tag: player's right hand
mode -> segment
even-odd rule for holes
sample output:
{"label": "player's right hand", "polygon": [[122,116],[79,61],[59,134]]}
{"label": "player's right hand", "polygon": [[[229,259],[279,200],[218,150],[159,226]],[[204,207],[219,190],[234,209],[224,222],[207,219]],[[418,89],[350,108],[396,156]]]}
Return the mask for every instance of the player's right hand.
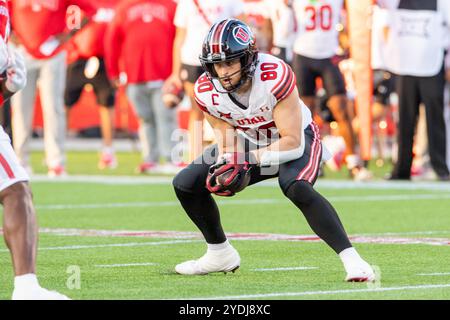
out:
{"label": "player's right hand", "polygon": [[245,160],[246,154],[235,152],[226,154],[219,158],[217,162],[209,168],[208,175],[206,181],[206,187],[210,192],[220,196],[232,196],[241,191],[249,184],[251,176],[251,167],[248,161]]}
{"label": "player's right hand", "polygon": [[24,57],[23,57],[21,53],[14,49],[9,48],[9,60],[8,65],[6,70],[7,78],[5,84],[6,89],[11,92],[15,93],[19,91],[25,87],[27,82],[27,75]]}

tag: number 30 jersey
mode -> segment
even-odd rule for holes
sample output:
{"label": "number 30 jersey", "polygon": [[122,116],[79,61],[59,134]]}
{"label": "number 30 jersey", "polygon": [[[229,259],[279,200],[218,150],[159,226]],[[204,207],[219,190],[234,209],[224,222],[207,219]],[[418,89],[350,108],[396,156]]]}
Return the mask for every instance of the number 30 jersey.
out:
{"label": "number 30 jersey", "polygon": [[343,0],[322,0],[318,1],[308,0],[293,0],[293,6],[298,25],[298,29],[294,45],[294,53],[314,59],[322,59],[329,58],[335,55],[338,48],[338,33],[337,26],[340,20],[341,14],[343,7]]}
{"label": "number 30 jersey", "polygon": [[[273,117],[273,111],[279,102],[289,96],[296,87],[296,81],[294,73],[286,63],[272,55],[259,53],[255,73],[252,79],[252,83],[247,105],[244,105],[240,102],[231,94],[221,93],[216,90],[224,91],[218,79],[213,79],[214,85],[204,73],[195,84],[195,98],[200,108],[205,112],[228,123],[237,130],[237,132],[253,143],[262,146],[267,146],[280,138]],[[307,106],[300,100],[301,110],[303,122],[302,126],[304,130],[312,121],[311,113]]]}

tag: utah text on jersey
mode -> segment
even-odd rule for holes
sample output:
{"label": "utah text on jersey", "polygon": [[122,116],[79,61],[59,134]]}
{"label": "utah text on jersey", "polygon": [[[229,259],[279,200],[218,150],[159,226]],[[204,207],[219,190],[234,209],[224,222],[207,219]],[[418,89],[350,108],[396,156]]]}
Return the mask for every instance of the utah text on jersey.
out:
{"label": "utah text on jersey", "polygon": [[[290,67],[283,61],[271,55],[259,53],[258,57],[259,61],[253,78],[249,100],[249,105],[245,106],[240,103],[230,94],[223,94],[216,91],[213,85],[204,73],[198,80],[195,85],[195,98],[200,108],[211,115],[228,123],[247,139],[252,142],[260,146],[266,146],[279,139],[279,135],[273,119],[273,111],[278,103],[290,95],[296,86],[296,79],[294,74]],[[311,123],[311,113],[304,103],[302,103],[303,130]],[[222,87],[217,79],[213,79],[215,86],[220,90]]]}

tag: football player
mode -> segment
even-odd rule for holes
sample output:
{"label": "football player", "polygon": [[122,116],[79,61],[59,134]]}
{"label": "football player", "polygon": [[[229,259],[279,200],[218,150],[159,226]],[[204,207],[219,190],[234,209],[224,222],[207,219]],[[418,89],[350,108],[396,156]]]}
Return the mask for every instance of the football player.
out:
{"label": "football player", "polygon": [[69,119],[69,115],[72,108],[79,100],[86,85],[90,84],[95,94],[97,103],[99,107],[100,125],[103,144],[98,165],[98,169],[113,169],[117,167],[117,159],[115,155],[113,144],[114,124],[115,88],[108,77],[104,60],[104,40],[107,27],[114,17],[115,13],[115,8],[119,1],[117,0],[96,0],[97,10],[90,22],[71,39],[68,48],[68,62],[64,100],[66,107],[67,118]]}
{"label": "football player", "polygon": [[374,272],[370,265],[362,259],[350,242],[335,210],[328,201],[313,188],[317,177],[322,156],[322,146],[317,125],[312,121],[311,112],[299,98],[294,73],[286,63],[272,55],[258,53],[253,35],[247,25],[237,19],[227,19],[214,24],[205,39],[200,58],[205,72],[195,83],[195,99],[216,133],[219,143],[210,147],[197,159],[175,177],[173,183],[176,195],[187,214],[201,231],[207,243],[207,252],[199,259],[178,264],[175,269],[178,274],[191,275],[233,271],[240,266],[240,256],[227,239],[221,225],[219,210],[211,194],[231,196],[245,187],[276,176],[284,195],[302,211],[313,231],[331,247],[339,256],[347,273],[346,281],[374,281]]}
{"label": "football player", "polygon": [[[0,201],[3,206],[3,232],[5,241],[11,253],[15,275],[12,299],[27,300],[68,300],[66,296],[53,291],[48,291],[40,286],[35,273],[36,265],[37,241],[38,230],[36,222],[35,212],[32,201],[32,195],[28,182],[29,178],[24,168],[20,165],[19,161],[12,148],[9,137],[0,125]],[[9,16],[5,0],[0,0],[0,71],[2,75],[0,97],[0,106],[14,94],[26,86],[26,71],[24,59],[19,53],[13,50],[8,50],[6,43],[9,36]]]}
{"label": "football player", "polygon": [[356,153],[356,137],[351,122],[351,117],[347,107],[346,89],[344,79],[334,58],[339,45],[338,40],[339,35],[337,28],[343,8],[343,0],[326,0],[322,1],[294,0],[292,4],[298,24],[294,48],[293,68],[297,76],[297,83],[300,96],[307,106],[314,112],[314,104],[316,92],[316,78],[320,77],[329,100],[327,104],[333,116],[339,126],[339,131],[346,144],[346,155],[345,160],[351,176],[356,180],[368,180],[372,178],[372,174],[363,165],[360,158]]}

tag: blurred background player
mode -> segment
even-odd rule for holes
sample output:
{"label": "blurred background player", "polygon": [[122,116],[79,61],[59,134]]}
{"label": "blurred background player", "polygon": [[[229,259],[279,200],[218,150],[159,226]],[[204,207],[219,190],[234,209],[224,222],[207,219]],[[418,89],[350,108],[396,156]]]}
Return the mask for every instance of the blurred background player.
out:
{"label": "blurred background player", "polygon": [[255,37],[257,44],[259,52],[269,53],[271,49],[272,45],[272,36],[271,23],[270,16],[271,12],[274,8],[270,6],[270,1],[262,0],[243,0],[244,4],[244,11],[246,24],[250,27]]}
{"label": "blurred background player", "polygon": [[[14,148],[22,165],[30,172],[32,171],[29,161],[29,144],[32,133],[32,125],[38,80],[42,105],[44,122],[44,140],[48,175],[52,177],[65,175],[65,155],[64,148],[66,129],[66,121],[64,105],[64,92],[66,77],[66,53],[63,49],[63,44],[86,23],[87,18],[83,20],[79,19],[80,9],[84,11],[87,17],[95,13],[95,8],[91,1],[85,0],[65,0],[43,1],[16,0],[9,2],[11,12],[12,36],[11,40],[24,56],[27,69],[27,86],[12,98],[12,106],[14,110],[12,119]],[[70,13],[76,24],[68,28],[66,22],[66,12],[71,5],[76,5]]]}
{"label": "blurred background player", "polygon": [[[67,300],[66,296],[53,291],[46,290],[40,286],[36,276],[36,264],[38,229],[36,221],[36,216],[32,200],[32,195],[28,182],[29,178],[27,173],[20,163],[12,147],[8,136],[0,126],[0,201],[3,206],[3,233],[6,244],[11,254],[15,276],[14,281],[14,290],[12,296],[12,300]],[[2,74],[0,96],[0,106],[13,95],[25,87],[27,79],[24,59],[19,52],[13,49],[8,50],[7,43],[10,29],[8,12],[5,0],[0,0],[0,73]]]}
{"label": "blurred background player", "polygon": [[[107,30],[105,42],[105,56],[108,73],[113,82],[118,86],[120,71],[125,71],[127,78],[127,95],[136,112],[139,119],[139,136],[142,149],[142,155],[143,161],[138,168],[138,172],[143,173],[157,172],[168,173],[173,173],[179,170],[180,163],[172,163],[171,154],[174,144],[172,140],[172,133],[177,127],[175,109],[168,109],[163,102],[162,95],[163,83],[171,73],[173,40],[175,36],[175,27],[173,23],[176,7],[176,3],[172,1],[156,0],[132,0],[122,2],[117,6],[116,15]],[[162,159],[163,164],[159,165]]]}
{"label": "blurred background player", "polygon": [[346,144],[346,155],[345,160],[351,176],[356,180],[366,180],[371,178],[372,174],[364,167],[356,150],[356,139],[347,107],[347,99],[344,79],[338,67],[333,58],[336,54],[339,45],[337,28],[343,7],[343,0],[324,0],[320,1],[304,0],[293,0],[293,6],[298,24],[297,36],[294,45],[293,69],[297,77],[297,85],[301,98],[305,103],[315,113],[316,78],[321,78],[324,88],[329,99],[327,105],[338,125],[339,131]]}
{"label": "blurred background player", "polygon": [[[99,169],[103,169],[108,168],[112,169],[117,166],[117,162],[113,146],[114,123],[115,90],[108,78],[104,61],[104,40],[107,27],[114,17],[115,11],[115,7],[120,0],[96,0],[97,11],[90,22],[79,32],[73,37],[68,46],[68,63],[65,94],[64,95],[65,104],[69,113],[72,106],[77,103],[86,85],[90,84],[96,96],[99,107],[101,133],[103,141],[103,145],[98,164]],[[67,119],[71,118],[68,114]]]}
{"label": "blurred background player", "polygon": [[371,65],[373,72],[373,92],[372,119],[374,124],[373,129],[374,143],[377,143],[378,157],[379,164],[382,164],[387,156],[386,152],[390,142],[384,138],[380,125],[383,120],[387,127],[388,121],[393,122],[392,115],[393,111],[391,99],[391,95],[395,92],[395,82],[394,75],[387,70],[386,61],[388,58],[386,55],[386,49],[387,35],[385,25],[389,14],[388,10],[381,8],[376,4],[374,4],[372,14],[371,47]]}
{"label": "blurred background player", "polygon": [[272,34],[269,38],[272,39],[271,54],[291,64],[293,56],[293,44],[296,37],[297,27],[297,23],[292,6],[292,0],[266,0],[271,24],[270,30]]}
{"label": "blurred background player", "polygon": [[203,147],[203,123],[204,117],[194,98],[194,84],[197,79],[203,72],[200,62],[198,58],[201,53],[201,49],[203,41],[211,25],[217,21],[225,18],[234,17],[244,19],[244,8],[241,0],[179,0],[178,3],[174,23],[176,27],[176,35],[173,48],[172,73],[165,86],[174,85],[179,88],[183,87],[186,94],[189,99],[191,107],[189,118],[189,155],[190,161],[196,158],[202,153]]}
{"label": "blurred background player", "polygon": [[386,55],[390,58],[386,62],[388,70],[396,74],[396,88],[399,102],[398,133],[398,151],[397,160],[388,179],[393,180],[409,180],[411,176],[411,168],[413,157],[413,139],[416,127],[420,104],[424,103],[428,144],[428,148],[431,165],[438,179],[446,181],[450,179],[449,172],[446,161],[446,136],[444,116],[444,100],[445,74],[444,53],[447,45],[450,22],[450,2],[443,0],[432,0],[428,1],[406,0],[394,1],[379,1],[379,4],[389,10],[389,19],[386,24],[388,30]]}

